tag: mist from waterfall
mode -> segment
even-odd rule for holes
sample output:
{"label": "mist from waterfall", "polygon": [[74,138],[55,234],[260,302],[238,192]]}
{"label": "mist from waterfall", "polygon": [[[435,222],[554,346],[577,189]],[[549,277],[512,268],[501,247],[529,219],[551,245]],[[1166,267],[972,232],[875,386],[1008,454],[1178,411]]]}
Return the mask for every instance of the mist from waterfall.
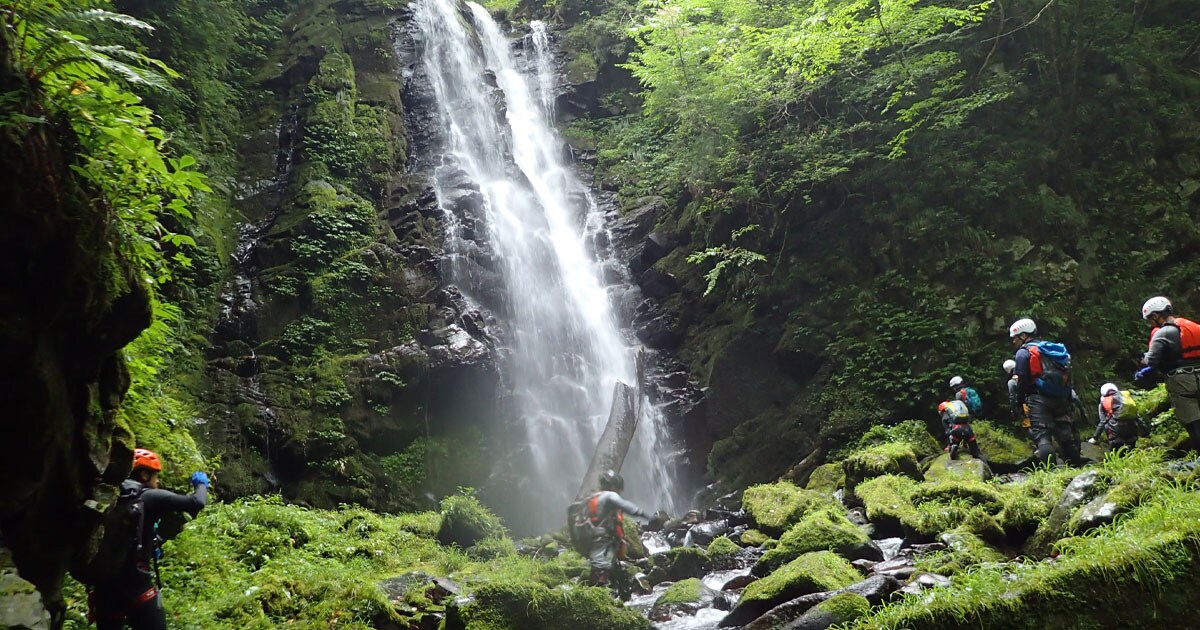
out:
{"label": "mist from waterfall", "polygon": [[[500,322],[501,370],[506,395],[499,408],[511,414],[523,435],[515,436],[519,505],[502,511],[521,514],[522,522],[509,524],[519,530],[544,531],[562,526],[566,506],[574,497],[608,417],[615,382],[633,383],[635,343],[623,336],[611,306],[610,291],[622,290],[623,279],[607,285],[601,267],[610,254],[603,214],[590,190],[577,178],[566,158],[568,151],[552,124],[555,89],[552,53],[544,25],[533,23],[520,60],[512,44],[486,10],[472,2],[464,6],[450,0],[421,0],[415,13],[424,37],[422,60],[437,102],[440,131],[433,182],[446,219],[446,277],[473,302],[490,310]],[[647,403],[623,470],[628,496],[648,510],[673,509],[674,475],[670,442],[661,413]]]}

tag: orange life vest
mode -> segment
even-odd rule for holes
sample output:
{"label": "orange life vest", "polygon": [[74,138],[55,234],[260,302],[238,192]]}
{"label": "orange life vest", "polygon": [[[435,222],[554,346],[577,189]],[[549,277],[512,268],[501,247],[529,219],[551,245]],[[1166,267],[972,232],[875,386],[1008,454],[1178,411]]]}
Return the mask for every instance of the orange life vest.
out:
{"label": "orange life vest", "polygon": [[[1185,361],[1200,361],[1200,324],[1184,318],[1179,317],[1175,317],[1173,324],[1166,324],[1176,326],[1180,332],[1181,345],[1182,349],[1180,360]],[[1152,345],[1154,334],[1158,332],[1159,326],[1152,330],[1149,346]]]}
{"label": "orange life vest", "polygon": [[[617,558],[623,560],[626,558],[626,543],[623,530],[623,513],[617,509],[614,520],[614,535],[618,544],[617,551]],[[599,492],[591,497],[588,503],[588,508],[589,518],[594,526],[602,526],[598,510],[598,505],[600,494]]]}

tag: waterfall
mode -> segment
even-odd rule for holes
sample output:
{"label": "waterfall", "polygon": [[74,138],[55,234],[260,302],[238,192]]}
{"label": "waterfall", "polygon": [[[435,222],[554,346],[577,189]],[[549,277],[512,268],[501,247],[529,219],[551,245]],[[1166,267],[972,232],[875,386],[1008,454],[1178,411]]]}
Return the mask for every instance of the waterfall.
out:
{"label": "waterfall", "polygon": [[[560,527],[607,419],[615,382],[633,383],[635,343],[622,334],[610,303],[610,293],[623,287],[606,285],[601,270],[610,253],[603,215],[593,195],[566,163],[566,147],[551,124],[555,85],[551,53],[544,25],[533,25],[522,64],[514,54],[511,43],[485,9],[470,2],[465,9],[454,0],[420,0],[415,15],[423,35],[422,61],[437,104],[438,142],[432,157],[434,187],[445,217],[446,233],[444,273],[470,300],[490,310],[498,320],[505,396],[501,406],[522,434],[512,436],[521,482],[512,491],[520,505],[501,507],[514,529],[539,532]],[[648,510],[673,508],[674,472],[663,416],[648,403],[622,472],[626,479],[627,495]]]}

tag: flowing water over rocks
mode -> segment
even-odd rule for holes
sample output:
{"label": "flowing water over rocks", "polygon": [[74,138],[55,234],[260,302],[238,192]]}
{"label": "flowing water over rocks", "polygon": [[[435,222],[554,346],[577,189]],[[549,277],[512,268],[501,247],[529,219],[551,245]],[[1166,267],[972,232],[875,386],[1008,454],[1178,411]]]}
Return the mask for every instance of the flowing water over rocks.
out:
{"label": "flowing water over rocks", "polygon": [[[631,284],[618,265],[609,264],[611,238],[601,206],[563,158],[569,153],[551,125],[554,90],[553,64],[544,26],[535,25],[518,58],[513,45],[483,7],[444,0],[423,0],[416,8],[420,62],[414,69],[415,90],[428,90],[437,113],[428,125],[431,137],[427,153],[418,161],[430,176],[447,227],[442,277],[495,319],[494,331],[503,382],[497,420],[506,422],[510,468],[496,473],[508,480],[494,504],[516,531],[542,531],[560,526],[564,507],[573,499],[608,415],[615,382],[634,383],[634,341],[622,330],[611,303]],[[624,467],[630,497],[652,509],[673,507],[675,481],[665,420],[655,406],[648,405]]]}

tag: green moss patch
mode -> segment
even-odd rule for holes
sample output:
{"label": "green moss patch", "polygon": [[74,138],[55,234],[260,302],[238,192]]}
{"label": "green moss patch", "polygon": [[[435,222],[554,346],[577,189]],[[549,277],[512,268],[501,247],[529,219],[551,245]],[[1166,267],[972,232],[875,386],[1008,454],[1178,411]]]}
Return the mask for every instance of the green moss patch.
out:
{"label": "green moss patch", "polygon": [[920,558],[915,565],[920,569],[943,575],[953,575],[964,571],[971,567],[983,563],[1004,562],[1008,559],[999,551],[983,542],[978,536],[964,528],[943,534],[940,539],[947,546],[945,550]]}
{"label": "green moss patch", "polygon": [[500,630],[518,628],[525,630],[560,630],[566,628],[585,630],[648,630],[651,626],[650,621],[635,610],[624,607],[611,596],[607,589],[588,587],[553,589],[533,582],[518,581],[506,583],[493,582],[482,585],[473,592],[473,600],[463,606],[453,604],[448,607],[444,630]]}
{"label": "green moss patch", "polygon": [[749,529],[742,533],[740,538],[742,546],[753,547],[759,547],[766,543],[767,541],[772,540],[770,536],[757,529]]}
{"label": "green moss patch", "polygon": [[498,517],[493,514],[472,495],[466,493],[447,497],[441,503],[441,520],[437,537],[442,544],[454,544],[467,549],[486,538],[503,536],[506,532]]}
{"label": "green moss patch", "polygon": [[806,485],[806,489],[819,492],[831,494],[845,485],[845,474],[843,466],[841,462],[834,462],[821,465],[812,472]]}
{"label": "green moss patch", "polygon": [[716,538],[707,546],[706,551],[709,557],[714,560],[721,558],[726,558],[735,555],[741,551],[741,547],[725,536],[721,536]]}
{"label": "green moss patch", "polygon": [[849,586],[863,579],[857,570],[844,559],[829,551],[821,551],[802,555],[781,567],[773,573],[747,586],[738,604],[722,622],[722,626],[744,625],[778,604],[807,594],[835,590]]}
{"label": "green moss patch", "polygon": [[1152,624],[1161,627],[1190,627],[1194,622],[1193,594],[1200,585],[1200,493],[1183,484],[1163,484],[1125,518],[1090,535],[1068,539],[1059,543],[1060,556],[1053,562],[1036,562],[979,568],[957,575],[950,586],[933,590],[882,609],[850,626],[856,630],[914,628],[936,630],[975,627],[1001,627],[1021,630],[1051,627],[1094,628],[1134,628]]}
{"label": "green moss patch", "polygon": [[746,489],[743,495],[743,507],[759,529],[769,534],[780,534],[797,522],[810,510],[827,506],[832,504],[832,499],[818,492],[801,489],[787,481],[777,483],[756,485]]}
{"label": "green moss patch", "polygon": [[815,614],[824,614],[831,617],[834,624],[838,624],[853,621],[871,612],[871,606],[869,602],[864,596],[853,593],[840,593],[822,602],[813,608],[811,612]]}
{"label": "green moss patch", "polygon": [[1012,431],[988,421],[978,421],[971,424],[976,435],[982,455],[994,472],[1002,473],[1015,471],[1028,464],[1032,457],[1032,447],[1030,442],[1027,438],[1019,436]]}
{"label": "green moss patch", "polygon": [[699,578],[689,578],[672,584],[656,601],[656,605],[677,604],[693,603],[698,602],[701,596],[703,583]]}
{"label": "green moss patch", "polygon": [[843,461],[845,476],[845,488],[848,495],[854,496],[856,486],[866,480],[886,475],[900,475],[919,480],[923,478],[913,449],[907,442],[893,442],[873,446],[852,454]]}
{"label": "green moss patch", "polygon": [[860,550],[870,543],[870,539],[860,528],[849,521],[839,508],[828,508],[811,512],[781,536],[777,547],[767,552],[759,561],[761,568],[756,568],[756,573],[765,570],[772,570],[806,553],[823,550],[829,550],[845,557],[858,557]]}

